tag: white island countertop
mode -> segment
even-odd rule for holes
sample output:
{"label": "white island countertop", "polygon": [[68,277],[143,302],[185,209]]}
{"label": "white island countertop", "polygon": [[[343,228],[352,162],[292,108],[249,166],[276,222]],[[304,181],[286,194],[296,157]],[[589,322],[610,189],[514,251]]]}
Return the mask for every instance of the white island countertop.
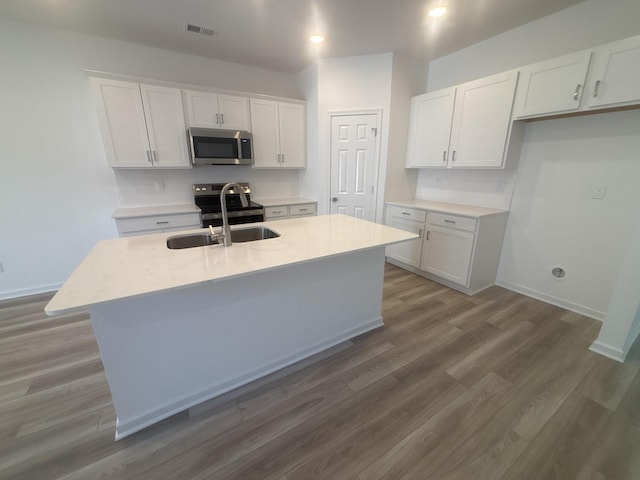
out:
{"label": "white island countertop", "polygon": [[[53,315],[84,309],[88,306],[207,282],[216,281],[253,273],[395,243],[417,238],[415,234],[342,215],[323,215],[251,225],[263,225],[281,234],[278,238],[235,244],[226,248],[220,245],[171,250],[166,247],[166,239],[172,236],[206,231],[202,229],[104,240],[99,242],[73,273],[45,308],[46,314]],[[236,225],[232,229],[242,229],[250,225]]]}

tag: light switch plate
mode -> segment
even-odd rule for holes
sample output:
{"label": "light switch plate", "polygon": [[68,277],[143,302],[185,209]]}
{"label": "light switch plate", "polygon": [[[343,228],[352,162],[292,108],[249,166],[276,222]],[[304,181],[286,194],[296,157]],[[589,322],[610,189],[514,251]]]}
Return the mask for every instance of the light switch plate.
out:
{"label": "light switch plate", "polygon": [[593,199],[603,200],[605,198],[607,190],[607,186],[598,186],[593,189],[592,198]]}

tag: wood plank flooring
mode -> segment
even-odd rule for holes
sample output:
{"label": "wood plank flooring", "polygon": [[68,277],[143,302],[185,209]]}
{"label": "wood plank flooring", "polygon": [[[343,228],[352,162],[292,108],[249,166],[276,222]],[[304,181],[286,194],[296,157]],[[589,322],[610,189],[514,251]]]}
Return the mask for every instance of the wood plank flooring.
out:
{"label": "wood plank flooring", "polygon": [[0,480],[67,480],[270,479],[277,480],[319,479],[370,480],[409,479],[462,480],[477,479],[640,480],[640,347],[636,347],[624,365],[587,351],[599,328],[598,322],[495,286],[471,298],[394,266],[386,265],[383,312],[386,326],[176,416],[118,442],[114,441],[115,414],[88,314],[78,314],[49,318],[42,313],[50,294],[0,302]]}

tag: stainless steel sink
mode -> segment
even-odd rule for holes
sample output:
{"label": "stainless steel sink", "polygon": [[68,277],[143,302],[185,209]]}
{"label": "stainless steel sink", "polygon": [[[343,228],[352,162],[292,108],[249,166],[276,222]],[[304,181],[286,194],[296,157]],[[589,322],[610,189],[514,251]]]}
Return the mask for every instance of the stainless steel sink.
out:
{"label": "stainless steel sink", "polygon": [[[213,235],[209,233],[196,233],[198,234],[177,235],[168,238],[166,243],[169,249],[180,249],[211,245],[222,244],[223,240],[221,236]],[[248,227],[250,228],[231,229],[231,239],[233,243],[241,243],[280,237],[277,232],[264,227]]]}

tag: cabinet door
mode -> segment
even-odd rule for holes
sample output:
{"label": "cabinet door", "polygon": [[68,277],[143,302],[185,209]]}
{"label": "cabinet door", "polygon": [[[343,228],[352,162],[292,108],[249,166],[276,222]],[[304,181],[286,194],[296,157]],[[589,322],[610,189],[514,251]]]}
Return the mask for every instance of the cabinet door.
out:
{"label": "cabinet door", "polygon": [[412,98],[411,105],[408,146],[406,163],[407,167],[446,167],[447,161],[455,96],[455,88],[450,88],[429,93]]}
{"label": "cabinet door", "polygon": [[306,126],[305,109],[304,105],[279,102],[278,106],[280,145],[280,163],[281,167],[300,168],[306,167]]}
{"label": "cabinet door", "polygon": [[422,258],[420,269],[467,287],[475,234],[474,233],[427,224]]}
{"label": "cabinet door", "polygon": [[586,76],[590,61],[591,51],[586,51],[561,57],[548,61],[529,66],[522,73],[516,101],[517,118],[577,110],[584,90]]}
{"label": "cabinet door", "polygon": [[218,95],[213,93],[192,91],[185,91],[185,99],[188,122],[190,127],[207,128],[221,128],[219,111],[218,110]]}
{"label": "cabinet door", "polygon": [[108,161],[109,165],[114,168],[129,167],[138,168],[151,166],[150,148],[148,138],[139,84],[112,80],[92,78],[91,83],[97,105],[99,120]]}
{"label": "cabinet door", "polygon": [[396,217],[391,217],[387,223],[391,227],[417,234],[421,237],[419,238],[397,244],[391,245],[387,249],[387,256],[391,258],[417,268],[420,266],[422,250],[422,235],[424,227],[423,223],[403,219]]}
{"label": "cabinet door", "polygon": [[154,166],[159,167],[190,167],[190,162],[187,144],[186,130],[181,93],[179,89],[147,85],[140,85],[144,109]]}
{"label": "cabinet door", "polygon": [[590,75],[587,106],[591,108],[610,105],[629,103],[636,103],[640,101],[640,35],[608,45],[595,51],[592,71]]}
{"label": "cabinet door", "polygon": [[457,88],[450,147],[449,167],[502,167],[507,137],[510,125],[517,75],[517,71],[511,71],[505,73],[488,77],[461,85]]}
{"label": "cabinet door", "polygon": [[244,97],[224,95],[218,95],[218,105],[220,114],[221,128],[229,130],[235,130],[250,131],[251,129],[249,118],[249,106],[248,99]]}
{"label": "cabinet door", "polygon": [[274,101],[258,99],[250,99],[251,116],[253,137],[253,145],[254,167],[259,168],[271,168],[280,166],[280,150],[279,137],[278,114],[278,102]]}

